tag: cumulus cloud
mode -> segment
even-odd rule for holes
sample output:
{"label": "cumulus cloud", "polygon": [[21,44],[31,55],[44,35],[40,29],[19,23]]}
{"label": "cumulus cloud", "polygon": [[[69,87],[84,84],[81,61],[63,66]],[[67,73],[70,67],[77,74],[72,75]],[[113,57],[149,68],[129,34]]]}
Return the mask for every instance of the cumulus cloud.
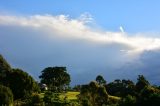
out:
{"label": "cumulus cloud", "polygon": [[80,18],[76,19],[72,19],[68,17],[70,16],[60,15],[58,16],[44,15],[24,16],[9,16],[1,15],[0,18],[0,24],[3,25],[18,25],[24,27],[31,27],[37,29],[41,29],[49,31],[51,33],[57,33],[58,36],[61,36],[67,38],[76,39],[80,39],[101,44],[113,44],[115,43],[129,47],[123,51],[125,51],[129,53],[141,53],[146,50],[155,50],[160,49],[160,38],[145,37],[145,36],[143,33],[135,36],[129,36],[129,34],[128,33],[124,33],[124,30],[121,25],[120,27],[120,31],[122,32],[101,31],[96,31],[98,30],[94,29],[86,24],[87,22],[92,20],[91,16],[90,16],[87,14],[83,14]]}
{"label": "cumulus cloud", "polygon": [[[88,81],[96,77],[97,74],[102,74],[106,77],[110,77],[108,80],[114,79],[124,75],[123,70],[129,69],[131,65],[125,65],[129,63],[133,64],[136,60],[138,65],[135,66],[144,67],[141,63],[145,63],[138,59],[138,62],[134,57],[141,57],[146,52],[151,51],[158,51],[160,48],[160,38],[158,37],[147,36],[143,33],[132,34],[126,33],[121,25],[118,32],[99,30],[94,28],[89,24],[94,20],[90,14],[86,13],[77,18],[73,19],[68,16],[64,15],[53,16],[51,15],[38,15],[28,16],[0,15],[0,52],[5,55],[12,64],[16,67],[20,67],[26,70],[30,70],[29,73],[36,77],[40,74],[40,71],[44,68],[48,66],[63,65],[68,67],[73,78],[74,83],[80,83]],[[137,72],[136,75],[140,73],[139,69],[144,69],[142,68],[137,68]],[[131,75],[134,75],[134,71],[130,72],[126,71]],[[89,77],[84,76],[84,72],[87,76]],[[79,77],[79,76],[81,76],[81,81]]]}

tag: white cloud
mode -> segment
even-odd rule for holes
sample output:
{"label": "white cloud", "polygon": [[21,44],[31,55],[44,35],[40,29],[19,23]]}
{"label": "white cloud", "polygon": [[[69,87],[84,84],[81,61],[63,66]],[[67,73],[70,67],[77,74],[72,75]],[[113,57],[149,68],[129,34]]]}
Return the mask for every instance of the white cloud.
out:
{"label": "white cloud", "polygon": [[[96,77],[97,74],[103,74],[106,78],[113,79],[126,75],[126,73],[130,74],[130,78],[136,77],[137,74],[142,73],[146,73],[146,66],[149,67],[150,65],[150,60],[152,64],[157,63],[158,65],[152,67],[156,70],[159,65],[159,62],[153,62],[155,61],[159,59],[159,52],[157,53],[155,58],[151,57],[154,55],[145,55],[145,61],[141,60],[145,53],[152,52],[160,49],[160,37],[153,37],[153,34],[149,35],[145,33],[130,34],[126,33],[121,25],[118,32],[108,31],[104,31],[93,28],[92,25],[93,18],[88,14],[82,14],[79,18],[73,19],[68,16],[62,15],[57,16],[47,15],[20,16],[8,15],[0,15],[0,52],[6,56],[10,63],[17,67],[21,68],[28,71],[33,75],[37,77],[42,69],[48,66],[62,65],[68,67],[72,76],[74,82],[83,82],[89,81]],[[83,81],[78,78],[82,76]],[[134,67],[131,71],[130,67]],[[130,55],[124,55],[128,53]],[[137,69],[137,72],[133,71]],[[145,71],[141,70],[145,68]],[[128,70],[125,73],[124,70]],[[130,64],[126,66],[129,62]]]}
{"label": "white cloud", "polygon": [[47,31],[50,33],[57,33],[57,35],[65,38],[78,39],[84,40],[101,44],[114,44],[114,43],[122,45],[129,47],[124,49],[123,51],[127,51],[127,53],[142,53],[143,51],[154,50],[160,49],[160,38],[150,37],[145,37],[145,35],[143,33],[135,36],[134,35],[130,36],[129,35],[128,33],[124,33],[124,29],[120,26],[120,28],[121,32],[102,31],[98,31],[87,25],[88,20],[92,20],[91,16],[87,14],[88,15],[81,15],[81,18],[77,19],[72,19],[68,17],[70,16],[61,15],[57,16],[45,15],[22,16],[18,16],[2,15],[0,17],[0,24],[3,25],[13,25],[25,27],[32,27],[36,29],[40,29],[46,31]]}

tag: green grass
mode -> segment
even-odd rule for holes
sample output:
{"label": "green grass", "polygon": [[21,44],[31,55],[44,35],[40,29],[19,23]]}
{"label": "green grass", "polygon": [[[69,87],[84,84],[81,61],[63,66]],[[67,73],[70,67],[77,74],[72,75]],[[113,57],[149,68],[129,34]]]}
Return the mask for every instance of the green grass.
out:
{"label": "green grass", "polygon": [[115,96],[113,96],[109,95],[109,98],[112,99],[120,100],[122,98]]}
{"label": "green grass", "polygon": [[[79,93],[81,92],[70,92],[72,91],[65,93],[58,93],[61,95],[59,96],[62,101],[63,99],[64,101],[65,97],[68,97],[65,99],[70,100],[77,100],[77,95],[81,94]],[[109,99],[113,101],[118,101],[122,98],[115,96],[113,96],[109,95]],[[42,99],[44,97],[44,93],[41,93],[39,94]]]}
{"label": "green grass", "polygon": [[120,97],[114,96],[109,95],[109,98],[108,98],[111,104],[116,104],[122,99]]}
{"label": "green grass", "polygon": [[79,95],[79,92],[68,92],[66,93],[61,93],[60,95],[60,99],[64,99],[66,96],[67,98],[65,99],[69,100],[77,100],[77,95]]}
{"label": "green grass", "polygon": [[44,98],[44,94],[46,93],[41,93],[39,94],[40,98]]}
{"label": "green grass", "polygon": [[[59,96],[62,101],[63,99],[64,101],[65,97],[68,97],[65,99],[70,100],[77,100],[77,95],[81,94],[79,93],[81,92],[69,92],[65,93],[58,93],[61,95]],[[44,93],[41,93],[39,94],[42,99],[44,97]]]}

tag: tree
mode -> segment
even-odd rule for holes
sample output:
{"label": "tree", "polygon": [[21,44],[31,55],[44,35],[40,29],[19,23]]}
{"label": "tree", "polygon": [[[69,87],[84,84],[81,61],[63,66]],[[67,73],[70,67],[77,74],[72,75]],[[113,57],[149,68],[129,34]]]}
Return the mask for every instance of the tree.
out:
{"label": "tree", "polygon": [[5,86],[9,87],[11,89],[14,96],[14,99],[21,99],[27,97],[29,95],[31,95],[31,93],[39,90],[39,86],[38,85],[32,77],[27,73],[20,69],[12,69],[10,65],[7,62],[2,56],[1,54],[0,57],[0,83]]}
{"label": "tree", "polygon": [[160,100],[159,102],[160,98],[160,90],[152,86],[145,86],[141,91],[139,94],[139,96],[137,98],[138,101],[137,102],[139,106],[159,106],[160,104]]}
{"label": "tree", "polygon": [[5,71],[11,71],[11,67],[8,63],[3,57],[4,56],[0,55],[0,72]]}
{"label": "tree", "polygon": [[122,98],[119,104],[119,106],[136,106],[136,97],[129,95],[128,95],[124,98]]}
{"label": "tree", "polygon": [[76,85],[73,87],[73,91],[75,91],[79,92],[81,88],[81,85]]}
{"label": "tree", "polygon": [[136,84],[136,90],[139,92],[144,88],[147,86],[151,85],[150,84],[143,75],[139,75],[137,79],[138,80]]}
{"label": "tree", "polygon": [[145,105],[146,106],[148,105],[153,106],[160,106],[160,93],[155,93],[151,94],[147,103],[149,104]]}
{"label": "tree", "polygon": [[99,75],[96,77],[96,81],[97,81],[99,85],[103,85],[106,84],[106,80],[104,80],[103,76]]}
{"label": "tree", "polygon": [[13,104],[13,96],[12,92],[9,88],[2,85],[0,85],[0,106],[8,106]]}
{"label": "tree", "polygon": [[7,72],[8,74],[11,70],[12,71],[11,67],[8,63],[3,57],[4,56],[0,55],[0,84],[3,84],[1,85],[9,83],[5,80],[5,79],[7,75]]}
{"label": "tree", "polygon": [[32,95],[28,100],[29,101],[25,101],[25,106],[44,106],[43,100],[40,96],[40,95],[36,93]]}
{"label": "tree", "polygon": [[44,83],[48,85],[49,89],[54,90],[56,90],[57,87],[59,90],[64,89],[62,88],[66,85],[70,85],[69,84],[71,80],[70,81],[70,76],[67,72],[66,67],[47,67],[49,68],[45,68],[42,72],[42,75],[39,76],[40,80],[41,78],[41,83]]}
{"label": "tree", "polygon": [[79,98],[81,105],[86,106],[102,106],[103,104],[107,104],[108,100],[108,94],[106,90],[103,86],[101,86],[96,82],[93,81],[91,82],[87,85],[82,85],[80,93]]}
{"label": "tree", "polygon": [[134,95],[135,93],[135,87],[134,83],[130,80],[126,80],[124,79],[122,80],[118,79],[106,85],[106,88],[109,94],[112,95],[117,96],[124,97],[128,95]]}
{"label": "tree", "polygon": [[9,80],[9,86],[12,91],[14,95],[14,99],[16,100],[17,99],[24,99],[30,96],[33,92],[37,92],[39,91],[39,87],[38,85],[32,77],[27,73],[20,69],[13,69],[13,70],[7,77],[8,82]]}

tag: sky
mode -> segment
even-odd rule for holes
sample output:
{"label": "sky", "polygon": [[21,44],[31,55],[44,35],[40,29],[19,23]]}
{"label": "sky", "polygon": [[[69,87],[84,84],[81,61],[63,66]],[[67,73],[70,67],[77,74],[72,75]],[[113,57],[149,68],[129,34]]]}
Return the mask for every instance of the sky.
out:
{"label": "sky", "polygon": [[30,74],[37,80],[40,73],[44,68],[51,66],[66,66],[69,73],[70,73],[72,80],[71,85],[79,84],[83,84],[95,79],[98,74],[103,75],[105,79],[109,82],[119,78],[131,79],[135,81],[138,75],[141,74],[145,75],[152,84],[159,84],[160,72],[160,20],[160,11],[159,0],[141,0],[137,1],[133,0],[118,0],[120,1],[112,0],[86,0],[56,0],[58,1],[52,0],[12,0],[14,1],[5,0],[0,2],[0,52],[14,68],[21,68]]}

